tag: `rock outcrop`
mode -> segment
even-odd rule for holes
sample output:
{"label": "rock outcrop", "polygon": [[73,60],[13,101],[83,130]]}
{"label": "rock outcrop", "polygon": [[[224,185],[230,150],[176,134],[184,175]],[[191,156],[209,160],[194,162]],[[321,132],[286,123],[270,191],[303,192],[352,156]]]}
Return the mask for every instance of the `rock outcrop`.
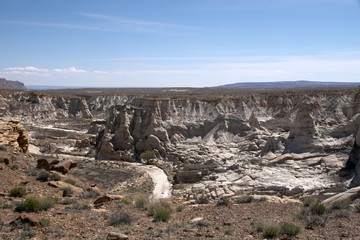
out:
{"label": "rock outcrop", "polygon": [[356,136],[355,141],[350,153],[347,161],[345,167],[340,170],[339,173],[340,177],[342,177],[346,179],[352,179],[349,186],[351,188],[355,187],[360,186],[360,157],[360,132],[359,130]]}
{"label": "rock outcrop", "polygon": [[293,126],[290,131],[289,136],[285,143],[285,152],[301,153],[306,152],[313,152],[316,150],[314,145],[314,141],[319,135],[318,131],[317,131],[314,119],[311,113],[312,111],[312,106],[308,103],[304,103],[299,109],[297,113],[294,121]]}
{"label": "rock outcrop", "polygon": [[12,147],[16,151],[23,152],[21,153],[26,153],[28,149],[29,145],[29,141],[28,136],[23,126],[20,121],[16,120],[9,120],[3,119],[1,120],[0,121],[0,146],[8,146]]}

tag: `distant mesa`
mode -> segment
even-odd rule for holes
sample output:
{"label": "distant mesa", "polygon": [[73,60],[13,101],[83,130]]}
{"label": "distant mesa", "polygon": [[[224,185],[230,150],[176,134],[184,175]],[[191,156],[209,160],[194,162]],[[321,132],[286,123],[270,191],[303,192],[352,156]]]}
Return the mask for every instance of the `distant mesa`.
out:
{"label": "distant mesa", "polygon": [[19,81],[13,81],[7,80],[4,78],[0,78],[0,89],[26,89],[25,85],[23,85],[25,84]]}
{"label": "distant mesa", "polygon": [[222,85],[218,87],[223,88],[299,88],[320,87],[332,87],[345,86],[343,87],[350,86],[359,86],[360,82],[328,82],[312,81],[301,80],[297,81],[288,81],[266,82],[242,82],[230,84]]}

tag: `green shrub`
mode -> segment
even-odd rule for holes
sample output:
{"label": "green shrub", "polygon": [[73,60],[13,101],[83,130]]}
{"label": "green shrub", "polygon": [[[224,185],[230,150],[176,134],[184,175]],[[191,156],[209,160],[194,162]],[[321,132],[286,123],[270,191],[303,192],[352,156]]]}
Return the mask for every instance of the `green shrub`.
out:
{"label": "green shrub", "polygon": [[341,209],[345,209],[349,208],[350,204],[349,206],[349,203],[343,200],[339,200],[341,201],[337,201],[333,202],[331,207],[333,207],[331,208],[337,210]]}
{"label": "green shrub", "polygon": [[37,212],[41,210],[42,208],[41,202],[34,198],[29,198],[19,204],[15,209],[15,211],[20,212]]}
{"label": "green shrub", "polygon": [[310,215],[312,216],[308,216],[306,220],[306,228],[309,229],[314,229],[316,227],[324,227],[327,222],[328,218],[326,215]]}
{"label": "green shrub", "polygon": [[360,204],[357,204],[354,206],[358,213],[359,212],[360,214]]}
{"label": "green shrub", "polygon": [[133,222],[134,218],[128,213],[121,210],[119,210],[114,212],[108,216],[108,225],[112,226],[116,226],[121,224],[125,224],[129,225]]}
{"label": "green shrub", "polygon": [[26,170],[28,171],[26,171],[29,176],[37,176],[38,174],[38,169],[34,168],[35,167],[31,167]]}
{"label": "green shrub", "polygon": [[26,194],[26,189],[23,187],[13,187],[10,191],[10,196],[13,197],[24,197]]}
{"label": "green shrub", "polygon": [[280,230],[282,233],[287,235],[288,236],[295,236],[299,234],[300,232],[300,227],[297,226],[291,223],[284,222],[280,224]]}
{"label": "green shrub", "polygon": [[50,220],[49,219],[41,218],[40,221],[42,227],[49,227],[50,225]]}
{"label": "green shrub", "polygon": [[229,228],[225,230],[225,235],[232,235],[233,233],[233,229]]}
{"label": "green shrub", "polygon": [[14,165],[16,164],[12,165],[11,165],[10,169],[13,170],[18,170],[19,166],[18,168],[18,165]]}
{"label": "green shrub", "polygon": [[209,203],[209,200],[208,196],[204,195],[206,194],[202,194],[200,195],[195,197],[195,199],[196,203],[201,204],[205,204]]}
{"label": "green shrub", "polygon": [[19,240],[23,240],[34,237],[37,233],[37,231],[33,230],[28,230],[23,232],[22,232],[19,238]]}
{"label": "green shrub", "polygon": [[268,226],[264,228],[264,232],[263,233],[264,237],[269,238],[273,238],[277,236],[278,236],[279,232],[279,228],[276,226]]}
{"label": "green shrub", "polygon": [[50,174],[49,173],[49,172],[42,170],[38,173],[38,175],[36,179],[40,181],[43,181],[44,182],[48,180]]}
{"label": "green shrub", "polygon": [[325,213],[326,209],[325,205],[324,205],[320,203],[316,203],[312,205],[311,206],[311,213],[314,214],[319,215],[323,215]]}
{"label": "green shrub", "polygon": [[250,232],[253,233],[259,232],[263,232],[265,227],[265,224],[264,226],[263,222],[255,220],[255,222],[254,220],[251,224],[252,228]]}
{"label": "green shrub", "polygon": [[235,202],[238,204],[251,203],[254,199],[254,197],[249,195],[245,195],[243,196],[242,196],[236,199]]}
{"label": "green shrub", "polygon": [[177,213],[178,212],[182,212],[184,210],[185,206],[183,205],[178,205],[176,208]]}
{"label": "green shrub", "polygon": [[48,180],[55,181],[60,181],[61,180],[61,176],[60,175],[56,173],[53,173],[49,175]]}
{"label": "green shrub", "polygon": [[59,199],[54,197],[48,197],[44,198],[40,200],[41,206],[41,210],[47,210],[54,207],[59,201]]}
{"label": "green shrub", "polygon": [[0,151],[5,151],[3,152],[7,151],[7,148],[5,146],[1,145],[0,146]]}
{"label": "green shrub", "polygon": [[148,201],[144,198],[140,198],[136,200],[135,203],[135,207],[139,209],[146,209],[147,205],[148,205]]}
{"label": "green shrub", "polygon": [[150,160],[155,158],[155,152],[153,151],[146,151],[144,152],[140,155],[141,159],[142,159],[146,161]]}
{"label": "green shrub", "polygon": [[227,206],[231,205],[231,201],[230,198],[225,196],[226,197],[222,197],[218,200],[217,205],[219,206],[223,205]]}
{"label": "green shrub", "polygon": [[132,201],[125,197],[124,197],[120,199],[119,202],[123,203],[127,205],[128,205],[132,203]]}
{"label": "green shrub", "polygon": [[172,211],[172,210],[169,204],[164,202],[157,202],[150,204],[148,210],[151,216],[152,215],[155,221],[160,221],[167,222],[170,218]]}
{"label": "green shrub", "polygon": [[64,181],[64,182],[72,185],[75,185],[76,182],[72,179],[67,179],[65,180]]}

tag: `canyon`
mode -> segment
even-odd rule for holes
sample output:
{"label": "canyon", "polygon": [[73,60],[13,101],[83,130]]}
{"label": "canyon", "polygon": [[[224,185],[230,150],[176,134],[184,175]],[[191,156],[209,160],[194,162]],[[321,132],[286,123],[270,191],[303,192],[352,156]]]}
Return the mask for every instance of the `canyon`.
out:
{"label": "canyon", "polygon": [[[344,166],[354,142],[360,123],[359,94],[357,88],[331,89],[312,89],[305,90],[265,90],[243,91],[210,89],[206,90],[188,89],[154,89],[150,90],[132,89],[125,90],[101,89],[30,91],[5,91],[0,99],[0,115],[19,119],[28,130],[30,138],[41,152],[76,155],[101,160],[111,160],[152,164],[164,170],[169,180],[174,186],[172,194],[177,197],[191,199],[204,195],[213,199],[247,193],[283,197],[325,193],[331,189],[343,189],[347,186],[338,176],[339,169]],[[141,153],[154,152],[153,159],[143,159]]]}
{"label": "canyon", "polygon": [[[46,217],[52,226],[36,228],[36,237],[40,239],[98,239],[102,238],[117,239],[217,238],[228,237],[226,232],[231,228],[235,236],[244,239],[261,239],[266,235],[252,230],[259,218],[266,224],[282,221],[294,221],[293,216],[300,213],[302,202],[315,198],[328,205],[340,200],[355,204],[359,202],[360,166],[359,162],[360,92],[358,88],[350,87],[333,88],[283,89],[145,89],[73,89],[38,91],[28,90],[1,90],[0,95],[0,161],[1,170],[0,201],[2,205],[0,223],[0,236],[15,238],[33,231],[14,223],[32,220],[31,224],[39,225],[39,219]],[[298,239],[317,239],[320,235],[326,238],[345,236],[356,239],[359,235],[355,229],[357,214],[354,207],[343,212],[348,217],[340,218],[336,210],[331,210],[320,220],[326,222],[326,231],[309,215]],[[52,210],[18,215],[15,210],[20,200],[11,196],[11,186],[24,186],[29,193],[25,198],[50,196],[70,205],[56,204]],[[176,210],[168,223],[152,221],[148,213],[136,206],[142,202],[156,203],[160,200],[167,202]],[[118,226],[111,226],[112,215],[121,213],[134,223],[123,223]],[[59,180],[39,180],[46,170],[50,175],[59,174]],[[244,204],[244,197],[248,197],[253,202]],[[64,195],[68,187],[71,196]],[[225,205],[226,199],[230,199],[231,205]],[[71,186],[69,179],[77,183]]]}

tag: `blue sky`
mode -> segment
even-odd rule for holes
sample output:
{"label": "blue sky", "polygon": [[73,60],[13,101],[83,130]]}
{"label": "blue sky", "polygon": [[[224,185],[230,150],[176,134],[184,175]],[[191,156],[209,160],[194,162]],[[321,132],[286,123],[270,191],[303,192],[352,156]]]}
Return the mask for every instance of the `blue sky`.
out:
{"label": "blue sky", "polygon": [[0,0],[0,76],[12,80],[19,80],[28,85],[80,86],[103,87],[205,87],[237,82],[288,81],[299,80],[360,82],[360,3],[356,0],[161,0],[22,0]]}

